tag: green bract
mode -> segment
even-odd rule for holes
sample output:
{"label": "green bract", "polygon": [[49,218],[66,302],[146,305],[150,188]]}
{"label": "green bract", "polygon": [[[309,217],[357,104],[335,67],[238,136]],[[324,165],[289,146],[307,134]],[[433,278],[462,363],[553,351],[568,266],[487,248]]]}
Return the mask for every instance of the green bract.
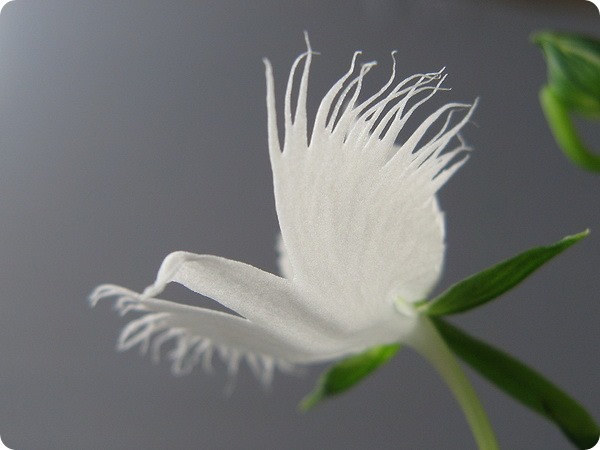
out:
{"label": "green bract", "polygon": [[439,316],[459,313],[472,309],[498,297],[515,286],[545,263],[563,251],[589,234],[588,230],[578,234],[566,237],[555,244],[531,249],[468,278],[454,285],[432,301],[421,305],[419,309],[430,316]]}
{"label": "green bract", "polygon": [[542,32],[534,35],[532,40],[543,49],[548,69],[548,84],[540,91],[540,101],[548,122],[557,142],[567,156],[575,163],[588,170],[600,172],[600,157],[590,151],[580,139],[570,116],[573,112],[591,119],[600,119],[600,41],[579,35]]}

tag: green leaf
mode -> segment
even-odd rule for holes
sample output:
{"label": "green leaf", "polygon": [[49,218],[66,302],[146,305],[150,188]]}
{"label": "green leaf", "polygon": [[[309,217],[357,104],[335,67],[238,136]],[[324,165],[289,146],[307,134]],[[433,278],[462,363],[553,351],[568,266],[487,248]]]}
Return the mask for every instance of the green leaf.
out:
{"label": "green leaf", "polygon": [[400,348],[400,344],[392,344],[372,348],[361,354],[352,356],[337,363],[330,367],[320,378],[314,391],[307,395],[300,404],[300,408],[305,411],[313,407],[322,400],[341,393],[349,389],[387,362],[393,357]]}
{"label": "green leaf", "polygon": [[462,359],[483,376],[489,380],[502,390],[523,404],[555,423],[575,446],[582,449],[588,449],[595,445],[600,435],[600,429],[588,412],[578,403],[551,382],[535,371],[511,356],[471,336],[440,318],[434,318],[433,322],[451,349]]}
{"label": "green leaf", "polygon": [[419,310],[430,316],[439,316],[459,313],[472,309],[498,297],[518,284],[545,263],[560,253],[589,234],[589,229],[578,234],[566,237],[555,244],[531,249],[468,278],[454,285],[432,301],[419,305]]}
{"label": "green leaf", "polygon": [[532,39],[543,51],[547,63],[549,84],[566,107],[571,110],[590,116],[600,116],[600,41],[583,35],[548,32],[541,32],[534,35]]}

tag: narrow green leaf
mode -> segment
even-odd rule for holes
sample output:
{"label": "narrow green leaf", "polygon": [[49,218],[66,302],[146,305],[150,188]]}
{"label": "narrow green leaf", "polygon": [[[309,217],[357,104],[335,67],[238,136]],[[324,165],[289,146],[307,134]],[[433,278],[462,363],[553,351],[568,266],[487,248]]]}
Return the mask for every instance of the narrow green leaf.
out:
{"label": "narrow green leaf", "polygon": [[545,263],[560,253],[589,234],[589,229],[578,234],[566,237],[557,243],[547,246],[534,248],[467,278],[451,287],[432,301],[421,305],[418,309],[430,316],[439,316],[459,313],[472,309],[498,297],[518,284]]}
{"label": "narrow green leaf", "polygon": [[361,354],[350,357],[339,362],[330,367],[321,376],[314,391],[307,395],[300,404],[300,408],[305,411],[313,407],[322,400],[341,393],[351,388],[356,384],[369,375],[392,358],[400,348],[400,344],[392,344],[372,348]]}
{"label": "narrow green leaf", "polygon": [[471,336],[440,318],[434,318],[433,322],[451,349],[462,359],[483,376],[489,380],[502,390],[523,404],[555,423],[575,446],[581,449],[588,449],[595,445],[600,435],[600,429],[588,412],[578,403],[551,382],[535,371],[511,356]]}

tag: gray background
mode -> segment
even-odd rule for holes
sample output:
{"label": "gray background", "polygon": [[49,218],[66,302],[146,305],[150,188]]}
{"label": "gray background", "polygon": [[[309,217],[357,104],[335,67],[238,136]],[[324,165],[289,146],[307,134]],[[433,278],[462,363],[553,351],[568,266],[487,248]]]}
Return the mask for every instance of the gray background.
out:
{"label": "gray background", "polygon": [[[262,56],[270,57],[275,68],[279,100],[291,61],[304,49],[302,30],[309,30],[314,48],[322,53],[314,63],[310,90],[311,107],[346,69],[354,49],[365,50],[364,60],[380,60],[366,87],[374,88],[389,75],[391,49],[397,49],[401,76],[447,66],[451,90],[441,100],[471,101],[479,95],[482,103],[465,135],[476,149],[469,162],[445,187],[440,197],[447,216],[448,253],[442,287],[527,248],[591,227],[592,235],[500,300],[454,321],[531,364],[583,402],[598,420],[600,413],[598,342],[600,235],[599,178],[571,166],[555,146],[538,106],[537,91],[545,80],[545,66],[537,48],[529,44],[528,35],[537,28],[598,32],[600,20],[593,5],[585,1],[545,2],[442,0],[368,1],[144,1],[17,0],[5,6],[0,17],[0,436],[9,447],[19,449],[265,449],[343,448],[474,449],[469,430],[452,396],[430,367],[408,350],[350,393],[303,416],[296,412],[297,401],[311,389],[321,367],[310,368],[302,378],[278,374],[270,392],[265,393],[244,366],[230,399],[223,394],[226,381],[221,365],[211,377],[197,369],[190,377],[172,378],[167,362],[156,366],[135,351],[119,354],[113,348],[124,323],[105,303],[90,311],[85,298],[98,283],[115,282],[138,290],[151,282],[164,255],[177,249],[228,256],[275,272],[273,244],[277,228],[267,151]],[[570,446],[553,426],[472,376],[504,449],[562,449]],[[593,147],[600,148],[598,126],[584,128]],[[172,287],[167,293],[185,296],[183,288]]]}

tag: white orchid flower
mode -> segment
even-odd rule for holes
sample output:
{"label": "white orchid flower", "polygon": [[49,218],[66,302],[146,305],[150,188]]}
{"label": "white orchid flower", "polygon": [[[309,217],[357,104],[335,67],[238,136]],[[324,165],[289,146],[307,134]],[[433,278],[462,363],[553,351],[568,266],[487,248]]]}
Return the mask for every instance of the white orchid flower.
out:
{"label": "white orchid flower", "polygon": [[[309,133],[306,106],[309,71],[314,54],[307,39],[307,51],[294,60],[285,93],[283,149],[278,134],[272,65],[265,59],[267,89],[268,141],[276,204],[281,233],[279,242],[281,277],[234,260],[179,251],[165,257],[154,283],[140,294],[114,285],[101,285],[90,295],[92,304],[105,297],[118,297],[116,308],[123,314],[133,310],[144,314],[129,323],[121,333],[118,346],[121,351],[139,345],[159,360],[162,345],[173,338],[175,345],[171,355],[174,373],[188,373],[199,361],[208,367],[215,348],[233,373],[244,358],[263,383],[269,383],[276,367],[283,369],[342,358],[375,346],[400,342],[414,347],[436,366],[459,399],[479,442],[494,440],[484,413],[452,355],[426,317],[419,315],[414,302],[425,299],[440,277],[445,251],[443,218],[435,194],[467,159],[458,157],[467,150],[458,133],[472,117],[473,105],[450,102],[430,115],[410,133],[406,128],[412,113],[440,90],[445,76],[440,72],[413,75],[400,82],[395,82],[395,61],[391,76],[381,89],[366,100],[358,101],[364,77],[375,63],[366,63],[356,70],[357,51],[346,74],[330,88],[321,102]],[[235,311],[239,316],[156,298],[169,282],[176,282]],[[304,61],[298,88],[293,79]],[[455,111],[465,111],[457,120]],[[447,148],[455,140],[456,148]],[[403,142],[397,142],[402,131]]]}

